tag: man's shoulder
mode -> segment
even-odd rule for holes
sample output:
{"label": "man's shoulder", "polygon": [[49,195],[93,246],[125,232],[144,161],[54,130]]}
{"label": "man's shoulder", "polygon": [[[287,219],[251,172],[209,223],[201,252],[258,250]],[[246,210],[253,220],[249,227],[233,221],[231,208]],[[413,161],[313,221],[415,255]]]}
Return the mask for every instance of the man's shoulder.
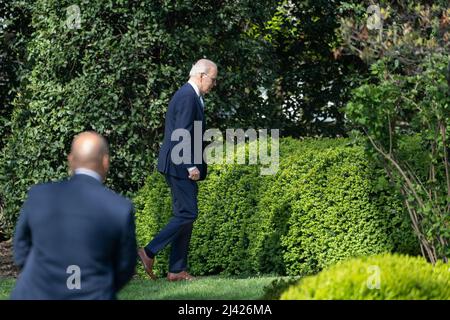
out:
{"label": "man's shoulder", "polygon": [[133,206],[131,200],[121,195],[109,188],[105,186],[103,187],[105,194],[105,196],[111,201],[109,202],[115,206],[118,206],[128,208]]}
{"label": "man's shoulder", "polygon": [[195,99],[196,95],[194,88],[188,83],[186,83],[178,89],[175,93],[173,97],[173,99],[188,98]]}
{"label": "man's shoulder", "polygon": [[81,174],[82,175],[76,175],[69,180],[67,182],[62,181],[58,183],[63,189],[66,182],[68,187],[68,189],[70,192],[82,189],[87,190],[92,194],[99,200],[105,203],[108,203],[114,206],[129,206],[130,200],[123,196],[117,193],[102,183],[98,181],[94,178],[90,176]]}
{"label": "man's shoulder", "polygon": [[61,187],[66,184],[67,184],[68,180],[66,178],[65,180],[55,181],[40,183],[33,185],[30,187],[28,192],[31,194],[36,193],[47,192],[51,192],[55,189]]}
{"label": "man's shoulder", "polygon": [[[54,194],[55,191],[58,190],[64,191],[66,188],[70,188],[66,190],[71,190],[70,184],[72,180],[70,179],[64,179],[64,180],[42,183],[36,184],[30,187],[29,192],[30,195],[35,194],[40,194],[47,193]],[[99,184],[93,184],[87,185],[91,187],[94,192],[100,192],[104,197],[108,198],[108,201],[112,202],[116,205],[120,205],[127,206],[131,204],[131,201],[127,198],[121,195],[110,189],[102,184],[98,183]]]}

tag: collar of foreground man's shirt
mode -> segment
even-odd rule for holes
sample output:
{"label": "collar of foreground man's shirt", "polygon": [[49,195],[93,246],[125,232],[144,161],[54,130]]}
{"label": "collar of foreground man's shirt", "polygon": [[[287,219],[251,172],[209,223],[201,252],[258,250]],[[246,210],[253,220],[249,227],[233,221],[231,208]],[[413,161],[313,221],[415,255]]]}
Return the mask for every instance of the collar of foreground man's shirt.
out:
{"label": "collar of foreground man's shirt", "polygon": [[99,181],[100,182],[102,182],[102,179],[100,175],[96,172],[92,170],[85,168],[78,168],[76,169],[75,170],[75,175],[82,174],[87,175]]}

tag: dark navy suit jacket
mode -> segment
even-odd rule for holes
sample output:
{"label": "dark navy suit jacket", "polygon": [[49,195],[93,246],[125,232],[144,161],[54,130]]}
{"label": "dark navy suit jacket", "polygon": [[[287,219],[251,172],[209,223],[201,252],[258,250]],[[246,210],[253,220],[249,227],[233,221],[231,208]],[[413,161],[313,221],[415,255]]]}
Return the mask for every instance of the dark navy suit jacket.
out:
{"label": "dark navy suit jacket", "polygon": [[[196,166],[200,172],[200,180],[205,180],[207,172],[207,165],[203,159],[203,153],[205,146],[202,138],[205,131],[206,124],[203,109],[201,105],[200,100],[192,86],[186,82],[174,95],[171,100],[166,114],[165,123],[164,139],[158,157],[158,171],[182,179],[188,179],[188,168]],[[190,133],[191,141],[191,155],[189,161],[186,163],[177,164],[172,161],[171,155],[172,149],[181,141],[171,141],[172,132],[177,129],[185,129]],[[201,136],[197,142],[200,148],[195,148],[194,143],[194,121],[200,121],[202,124]],[[197,153],[201,149],[201,153],[196,156],[202,161],[195,163],[194,153]],[[184,152],[180,152],[181,157]]]}
{"label": "dark navy suit jacket", "polygon": [[[14,239],[14,256],[16,264],[22,269],[11,296],[12,299],[115,299],[117,293],[130,279],[134,273],[136,261],[136,248],[134,210],[131,202],[106,188],[97,180],[87,175],[77,174],[67,181],[37,185],[32,187],[24,204],[16,227]],[[78,270],[79,288],[74,287]]]}

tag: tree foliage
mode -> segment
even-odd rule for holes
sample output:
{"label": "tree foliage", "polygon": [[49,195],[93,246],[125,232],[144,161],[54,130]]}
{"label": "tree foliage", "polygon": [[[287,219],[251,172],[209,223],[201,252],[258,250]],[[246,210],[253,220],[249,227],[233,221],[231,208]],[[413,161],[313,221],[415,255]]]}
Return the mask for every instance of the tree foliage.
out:
{"label": "tree foliage", "polygon": [[[449,254],[450,226],[450,167],[448,159],[449,151],[449,125],[450,116],[448,88],[445,75],[449,58],[441,55],[433,55],[419,65],[423,73],[410,76],[392,74],[385,60],[373,65],[372,72],[378,76],[378,82],[371,84],[366,84],[354,90],[353,98],[347,106],[348,116],[366,132],[372,151],[379,155],[392,181],[397,184],[404,197],[405,205],[409,211],[412,225],[421,244],[422,254],[434,263],[440,259],[447,262]],[[400,137],[405,133],[418,135],[420,143],[419,152],[427,155],[421,169],[411,169],[418,166],[413,164],[417,159],[401,157],[399,153],[400,147]]]}
{"label": "tree foliage", "polygon": [[74,1],[65,0],[57,1],[37,0],[30,3],[33,34],[27,46],[29,68],[14,101],[10,136],[1,156],[0,175],[0,191],[5,201],[4,221],[11,229],[27,189],[31,184],[64,178],[67,174],[66,157],[72,137],[81,131],[91,129],[103,134],[109,142],[112,150],[112,165],[107,185],[120,192],[128,194],[138,189],[152,168],[161,137],[165,111],[171,95],[186,81],[191,66],[198,58],[205,57],[217,62],[219,69],[218,89],[206,101],[209,126],[232,126],[242,118],[260,119],[258,114],[246,110],[257,110],[263,98],[256,89],[269,78],[264,74],[270,61],[264,57],[264,44],[247,36],[244,32],[249,25],[261,23],[267,19],[273,7],[273,1],[225,1],[215,2],[193,1],[135,1],[131,0],[97,1],[76,1],[77,9],[73,10]]}
{"label": "tree foliage", "polygon": [[[344,7],[347,11],[347,17],[343,19],[343,38],[347,40],[341,50],[359,54],[371,67],[371,75],[362,86],[354,90],[352,99],[346,108],[347,114],[352,121],[366,133],[371,151],[376,153],[388,172],[392,182],[397,184],[404,197],[405,205],[408,209],[414,230],[420,241],[423,255],[434,264],[438,259],[448,261],[449,250],[450,174],[448,157],[449,151],[448,136],[449,110],[449,94],[448,53],[448,40],[450,36],[450,10],[446,1],[414,1],[410,2],[388,1],[381,1],[378,13],[373,14],[379,18],[376,22],[364,15],[367,2],[357,5],[347,2]],[[402,158],[399,154],[400,137],[405,134],[418,135],[421,147],[419,152],[426,155],[422,170],[413,169],[411,158]],[[376,28],[368,27],[373,24],[379,24]]]}
{"label": "tree foliage", "polygon": [[367,68],[361,60],[355,55],[335,56],[334,51],[339,39],[337,31],[340,27],[339,16],[340,2],[332,0],[282,1],[276,12],[263,28],[254,27],[248,32],[254,36],[260,36],[270,43],[273,59],[272,75],[276,80],[268,95],[268,103],[273,106],[271,116],[274,122],[279,124],[284,136],[342,136],[346,134],[345,116],[341,109],[349,97],[350,89],[358,85],[360,77],[367,72]]}
{"label": "tree foliage", "polygon": [[394,61],[396,69],[404,73],[412,74],[420,71],[419,64],[428,56],[433,53],[445,53],[449,51],[450,29],[450,8],[447,0],[432,1],[426,0],[405,1],[391,0],[381,0],[376,2],[369,0],[363,1],[343,1],[339,9],[340,25],[339,32],[340,46],[336,46],[336,54],[345,54],[356,55],[369,65],[384,57]]}
{"label": "tree foliage", "polygon": [[3,148],[10,133],[10,123],[13,107],[13,100],[18,91],[22,77],[27,70],[25,69],[26,63],[26,45],[30,37],[32,30],[30,25],[31,19],[29,6],[23,1],[12,1],[0,0],[0,150]]}

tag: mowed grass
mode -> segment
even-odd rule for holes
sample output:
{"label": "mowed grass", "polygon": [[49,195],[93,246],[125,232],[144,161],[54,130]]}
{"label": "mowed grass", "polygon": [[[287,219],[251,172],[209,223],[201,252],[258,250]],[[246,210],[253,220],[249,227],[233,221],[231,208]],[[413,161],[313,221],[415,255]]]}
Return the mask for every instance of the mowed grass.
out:
{"label": "mowed grass", "polygon": [[9,298],[10,292],[12,291],[15,281],[15,279],[13,278],[8,278],[0,277],[0,300],[10,299]]}
{"label": "mowed grass", "polygon": [[[277,277],[261,277],[245,278],[214,276],[202,277],[195,281],[189,281],[169,282],[164,279],[160,279],[153,281],[142,279],[133,279],[126,287],[122,289],[118,296],[119,300],[176,300],[180,299],[193,300],[256,300],[261,299],[264,294],[264,288],[270,284]],[[0,278],[0,299],[8,299],[16,279],[8,278]]]}

